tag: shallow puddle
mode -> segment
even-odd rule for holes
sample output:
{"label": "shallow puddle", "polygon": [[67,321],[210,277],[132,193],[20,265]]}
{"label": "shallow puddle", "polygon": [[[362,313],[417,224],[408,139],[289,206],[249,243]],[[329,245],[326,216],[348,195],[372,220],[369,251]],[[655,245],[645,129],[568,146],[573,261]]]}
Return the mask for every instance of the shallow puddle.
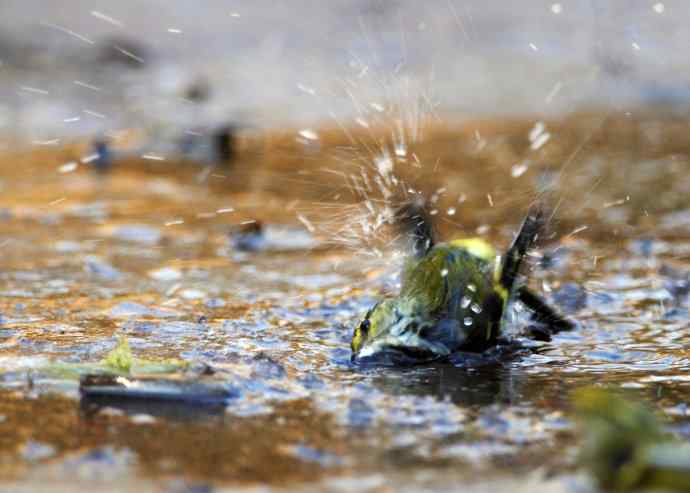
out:
{"label": "shallow puddle", "polygon": [[[578,329],[557,335],[550,343],[523,338],[526,319],[518,306],[509,330],[526,347],[509,355],[459,356],[451,362],[408,369],[357,369],[350,362],[349,338],[358,319],[384,293],[395,289],[398,260],[375,225],[377,207],[355,205],[359,195],[337,172],[345,136],[324,132],[318,154],[293,142],[264,154],[240,156],[234,167],[209,174],[191,163],[124,160],[107,176],[94,176],[86,166],[69,173],[62,172],[67,152],[26,153],[1,156],[4,189],[0,198],[0,474],[12,491],[208,491],[210,488],[299,486],[307,490],[402,491],[456,489],[460,483],[477,492],[503,487],[519,477],[527,490],[570,491],[588,486],[573,466],[577,440],[569,412],[569,391],[594,382],[624,387],[652,401],[668,415],[676,431],[690,438],[688,410],[690,319],[688,311],[688,276],[690,272],[690,211],[686,202],[689,164],[684,141],[670,139],[642,149],[628,145],[644,137],[650,119],[676,135],[679,123],[651,118],[636,121],[621,116],[603,130],[594,115],[582,115],[550,124],[553,144],[529,153],[530,121],[477,123],[486,142],[480,144],[466,127],[429,132],[413,151],[426,168],[419,170],[411,159],[398,159],[396,172],[408,184],[436,196],[438,223],[443,236],[481,234],[502,247],[507,245],[528,205],[537,196],[560,198],[548,231],[553,234],[531,260],[530,283],[578,322]],[[189,362],[186,375],[227,386],[232,396],[220,406],[163,402],[96,402],[79,398],[78,380],[49,370],[55,364],[97,363],[126,335],[135,357]],[[267,234],[247,252],[228,232],[256,219],[268,224]],[[555,183],[548,195],[540,192],[545,183]]]}

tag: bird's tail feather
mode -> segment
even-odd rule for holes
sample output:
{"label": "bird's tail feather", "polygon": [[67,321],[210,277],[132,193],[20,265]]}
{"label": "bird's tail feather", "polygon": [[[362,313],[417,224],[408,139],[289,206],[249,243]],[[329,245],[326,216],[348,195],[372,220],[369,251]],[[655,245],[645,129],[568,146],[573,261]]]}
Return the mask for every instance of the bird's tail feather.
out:
{"label": "bird's tail feather", "polygon": [[545,221],[543,209],[540,204],[534,204],[529,210],[527,215],[518,233],[503,259],[498,279],[499,283],[509,294],[513,288],[516,280],[519,273],[523,258],[530,248],[532,248],[544,226]]}

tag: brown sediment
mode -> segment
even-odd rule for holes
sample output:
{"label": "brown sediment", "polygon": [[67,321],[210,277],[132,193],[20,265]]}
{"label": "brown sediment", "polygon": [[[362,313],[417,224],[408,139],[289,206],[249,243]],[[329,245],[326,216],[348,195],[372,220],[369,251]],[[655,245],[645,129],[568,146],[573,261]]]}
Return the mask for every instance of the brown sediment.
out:
{"label": "brown sediment", "polygon": [[344,469],[340,466],[325,466],[302,459],[291,448],[302,445],[335,457],[341,457],[352,450],[352,446],[330,416],[315,411],[310,401],[300,400],[276,405],[270,414],[251,417],[239,417],[228,414],[178,422],[160,419],[145,424],[133,423],[128,417],[95,413],[80,408],[78,401],[58,395],[43,395],[29,399],[21,392],[1,391],[0,396],[0,413],[4,418],[0,424],[0,478],[9,479],[24,476],[32,465],[32,461],[22,457],[22,450],[29,441],[53,447],[55,453],[37,462],[48,463],[58,461],[71,454],[84,452],[108,445],[136,453],[136,474],[158,477],[171,475],[206,481],[229,481],[237,483],[263,483],[284,485],[292,482],[313,481],[325,474],[335,474]]}

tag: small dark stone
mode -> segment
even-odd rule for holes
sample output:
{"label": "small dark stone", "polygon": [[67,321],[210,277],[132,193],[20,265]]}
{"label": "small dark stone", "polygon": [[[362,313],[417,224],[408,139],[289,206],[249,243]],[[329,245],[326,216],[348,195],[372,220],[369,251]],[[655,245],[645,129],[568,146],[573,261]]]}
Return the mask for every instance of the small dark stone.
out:
{"label": "small dark stone", "polygon": [[252,358],[254,365],[252,376],[258,378],[271,378],[280,379],[286,377],[286,371],[282,364],[281,364],[265,353],[260,353]]}
{"label": "small dark stone", "polygon": [[690,273],[684,271],[673,266],[666,264],[662,264],[659,270],[659,274],[666,277],[677,279],[690,278]]}
{"label": "small dark stone", "polygon": [[665,287],[674,298],[676,302],[680,302],[683,298],[687,297],[690,292],[690,281],[687,279],[673,279],[665,282]]}
{"label": "small dark stone", "polygon": [[99,138],[94,140],[93,147],[94,154],[97,156],[93,162],[94,167],[98,173],[106,173],[111,169],[112,163],[112,156],[108,141],[104,138]]}
{"label": "small dark stone", "polygon": [[199,375],[208,376],[210,376],[216,374],[216,370],[210,365],[205,363],[202,363],[201,367],[199,369]]}
{"label": "small dark stone", "polygon": [[266,243],[263,224],[259,221],[254,221],[236,226],[230,231],[230,240],[234,249],[241,251],[253,252],[261,250],[264,248]]}
{"label": "small dark stone", "polygon": [[674,307],[664,313],[663,318],[666,319],[688,319],[688,310],[676,307]]}
{"label": "small dark stone", "polygon": [[184,93],[185,99],[195,103],[204,103],[210,99],[212,92],[211,83],[205,78],[200,78],[187,87]]}
{"label": "small dark stone", "polygon": [[215,130],[212,136],[213,147],[216,161],[222,164],[228,164],[236,157],[236,127],[230,124],[229,125],[225,125]]}

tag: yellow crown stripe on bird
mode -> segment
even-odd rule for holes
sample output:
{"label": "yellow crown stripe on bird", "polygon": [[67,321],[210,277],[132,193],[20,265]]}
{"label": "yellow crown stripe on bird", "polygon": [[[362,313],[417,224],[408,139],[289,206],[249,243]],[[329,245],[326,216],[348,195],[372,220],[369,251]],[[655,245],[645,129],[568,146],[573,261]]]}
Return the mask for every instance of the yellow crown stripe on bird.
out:
{"label": "yellow crown stripe on bird", "polygon": [[533,245],[543,226],[543,213],[536,207],[530,210],[510,248],[499,260],[492,245],[479,238],[458,239],[445,243],[436,244],[430,219],[421,205],[404,204],[396,216],[404,233],[410,236],[412,253],[403,270],[400,294],[383,300],[369,310],[354,332],[351,343],[353,361],[389,365],[421,363],[448,356],[457,351],[482,351],[495,344],[500,334],[505,311],[513,299],[518,299],[532,311],[537,321],[548,325],[553,332],[572,328],[572,323],[562,317],[537,295],[516,283],[524,256]]}
{"label": "yellow crown stripe on bird", "polygon": [[496,252],[492,245],[483,239],[474,237],[476,238],[461,238],[453,240],[449,242],[450,246],[466,250],[467,252],[488,262],[493,262],[496,257]]}

